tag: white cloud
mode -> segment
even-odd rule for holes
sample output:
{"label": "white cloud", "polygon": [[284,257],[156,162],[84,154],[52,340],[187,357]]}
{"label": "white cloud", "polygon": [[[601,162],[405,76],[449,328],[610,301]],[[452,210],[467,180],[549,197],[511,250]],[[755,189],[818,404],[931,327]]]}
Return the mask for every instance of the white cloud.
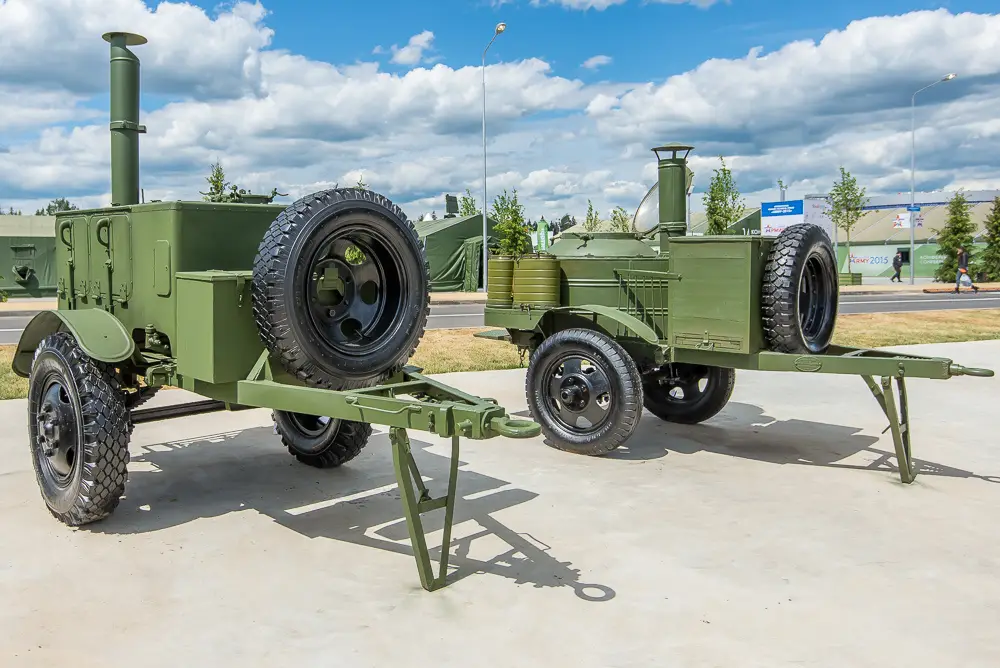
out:
{"label": "white cloud", "polygon": [[411,37],[405,46],[399,47],[394,44],[391,48],[393,55],[390,61],[396,64],[407,65],[411,66],[416,65],[424,61],[424,53],[431,48],[434,37],[434,33],[428,30],[425,30],[420,33]]}
{"label": "white cloud", "polygon": [[201,9],[187,3],[161,2],[151,9],[141,0],[6,0],[0,3],[0,82],[41,87],[50,86],[85,94],[103,91],[106,85],[109,47],[99,36],[111,30],[139,31],[150,43],[142,47],[143,91],[206,97],[232,97],[263,93],[260,54],[270,43],[273,31],[262,24],[267,12],[260,3],[235,2],[212,19]]}
{"label": "white cloud", "polygon": [[[171,103],[142,113],[148,133],[141,138],[142,183],[147,199],[197,198],[212,161],[221,159],[230,180],[261,193],[275,187],[293,197],[333,185],[354,183],[361,172],[369,185],[397,201],[412,215],[444,209],[444,193],[482,195],[481,74],[477,55],[468,66],[423,65],[434,34],[390,51],[415,65],[404,72],[383,72],[377,62],[330,64],[272,48],[263,5],[239,2],[211,15],[191,5],[163,2],[150,9],[139,0],[5,0],[0,3],[0,204],[32,211],[47,199],[65,195],[84,206],[109,201],[109,150],[106,91],[108,46],[99,36],[110,28],[141,31],[151,42],[133,49],[142,60],[143,95],[167,96]],[[749,203],[775,195],[778,176],[789,184],[789,198],[828,188],[843,163],[873,192],[909,189],[909,95],[939,73],[958,71],[960,78],[921,94],[918,109],[917,187],[1000,186],[995,157],[1000,151],[1000,15],[951,14],[942,10],[861,20],[816,42],[795,42],[769,54],[755,49],[744,58],[710,60],[661,84],[606,83],[591,85],[555,73],[548,62],[533,57],[487,66],[489,196],[516,187],[530,217],[585,213],[588,198],[604,214],[618,204],[632,210],[656,177],[652,147],[672,140],[694,143],[695,190],[703,189],[723,153]],[[121,17],[108,27],[106,16]]]}
{"label": "white cloud", "polygon": [[589,58],[582,63],[581,67],[588,69],[598,69],[596,68],[612,63],[612,57],[605,55],[596,55]]}

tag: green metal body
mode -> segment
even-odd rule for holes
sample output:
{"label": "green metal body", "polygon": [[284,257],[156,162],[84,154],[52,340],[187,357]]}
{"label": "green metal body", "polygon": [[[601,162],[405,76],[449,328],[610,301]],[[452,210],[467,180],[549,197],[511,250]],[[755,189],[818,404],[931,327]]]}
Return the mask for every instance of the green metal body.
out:
{"label": "green metal body", "polygon": [[[25,327],[12,363],[15,374],[29,377],[35,350],[43,338],[57,331],[69,331],[87,356],[116,367],[126,388],[171,386],[182,388],[224,403],[230,409],[259,407],[388,426],[396,472],[422,586],[430,591],[443,585],[456,492],[459,438],[528,438],[541,432],[536,422],[512,418],[494,400],[472,396],[421,375],[419,369],[407,367],[385,384],[351,391],[333,391],[306,385],[273,363],[258,333],[251,302],[252,267],[259,243],[272,222],[287,207],[269,204],[271,196],[246,196],[244,202],[164,201],[139,202],[137,134],[145,130],[138,123],[138,59],[126,47],[146,42],[141,36],[113,32],[104,36],[111,44],[112,207],[62,212],[56,215],[57,310],[40,313]],[[422,430],[452,440],[451,481],[443,498],[432,499],[422,481],[409,447],[406,429]],[[444,541],[441,550],[441,576],[432,576],[420,515],[439,508],[445,509]]]}
{"label": "green metal body", "polygon": [[[738,369],[792,372],[862,375],[888,417],[900,463],[900,477],[908,483],[916,476],[910,457],[904,378],[946,379],[958,375],[993,376],[990,370],[968,369],[943,358],[931,358],[833,346],[821,355],[799,355],[768,351],[763,330],[761,294],[764,267],[775,238],[755,235],[685,236],[686,194],[692,176],[681,154],[692,148],[678,144],[652,149],[658,153],[658,227],[646,233],[564,233],[547,250],[552,262],[559,267],[559,301],[555,305],[518,304],[517,295],[510,307],[500,307],[489,301],[485,310],[485,325],[496,329],[476,334],[483,338],[510,341],[530,353],[556,332],[571,328],[591,328],[613,337],[632,357],[642,374],[672,362]],[[515,264],[514,288],[529,292],[532,273],[519,274]],[[898,400],[894,400],[890,388],[892,378],[898,383]]]}

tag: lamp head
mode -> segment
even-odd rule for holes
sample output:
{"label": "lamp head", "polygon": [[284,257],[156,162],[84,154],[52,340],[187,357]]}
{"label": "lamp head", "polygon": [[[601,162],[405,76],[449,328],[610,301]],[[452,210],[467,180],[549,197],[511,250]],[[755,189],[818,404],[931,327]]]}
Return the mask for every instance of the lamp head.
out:
{"label": "lamp head", "polygon": [[499,34],[505,31],[506,27],[506,23],[500,22],[502,23],[498,23],[495,29],[495,34]]}
{"label": "lamp head", "polygon": [[957,77],[957,73],[950,73],[943,77],[942,81],[948,81],[953,79]]}

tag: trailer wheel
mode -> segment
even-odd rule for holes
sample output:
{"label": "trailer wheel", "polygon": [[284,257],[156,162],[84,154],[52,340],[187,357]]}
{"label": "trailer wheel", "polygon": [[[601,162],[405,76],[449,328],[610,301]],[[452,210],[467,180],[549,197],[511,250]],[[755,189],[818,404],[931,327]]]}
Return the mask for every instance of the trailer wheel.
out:
{"label": "trailer wheel", "polygon": [[530,412],[552,445],[558,449],[584,455],[599,456],[611,452],[628,440],[639,423],[643,403],[641,378],[633,360],[615,340],[599,332],[585,329],[569,329],[558,332],[541,343],[532,356],[526,374],[526,392]]}
{"label": "trailer wheel", "polygon": [[130,457],[128,447],[132,426],[125,400],[113,369],[88,357],[68,332],[57,332],[44,338],[37,347],[29,380],[28,400],[29,420],[29,442],[36,479],[49,513],[69,526],[78,526],[104,519],[115,510],[125,489]]}
{"label": "trailer wheel", "polygon": [[262,239],[254,264],[252,295],[254,315],[262,342],[287,371],[308,384],[333,389],[348,389],[376,384],[399,370],[414,352],[426,326],[429,309],[429,271],[422,242],[400,208],[381,195],[362,189],[347,188],[322,191],[297,200],[278,216]]}
{"label": "trailer wheel", "polygon": [[276,432],[280,435],[283,446],[302,463],[318,468],[331,468],[338,467],[358,456],[367,443],[372,433],[371,424],[282,411],[272,411]]}
{"label": "trailer wheel", "polygon": [[836,259],[830,238],[821,227],[810,224],[798,224],[787,227],[774,241],[765,264],[762,291],[762,312],[764,336],[768,348],[776,352],[807,354],[822,354],[829,347],[833,334],[838,310],[839,282]]}
{"label": "trailer wheel", "polygon": [[735,369],[680,363],[669,364],[643,377],[645,408],[657,417],[665,421],[683,424],[696,424],[711,418],[720,412],[730,400],[735,382]]}

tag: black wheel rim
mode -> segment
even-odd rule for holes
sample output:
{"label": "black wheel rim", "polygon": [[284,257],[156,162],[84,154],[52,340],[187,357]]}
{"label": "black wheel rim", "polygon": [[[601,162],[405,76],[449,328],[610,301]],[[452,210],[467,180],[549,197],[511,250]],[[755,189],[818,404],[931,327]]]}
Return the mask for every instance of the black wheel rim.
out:
{"label": "black wheel rim", "polygon": [[[540,378],[544,384],[542,388],[545,392],[544,409],[552,420],[567,430],[577,433],[587,433],[597,430],[612,417],[615,399],[609,375],[599,362],[586,354],[577,352],[568,352],[554,358],[545,368]],[[585,422],[586,426],[581,426],[581,421]]]}
{"label": "black wheel rim", "polygon": [[80,431],[76,408],[68,389],[59,375],[55,373],[49,373],[40,381],[41,389],[34,424],[35,430],[34,447],[42,475],[54,487],[65,489],[70,485],[80,453]]}
{"label": "black wheel rim", "polygon": [[295,428],[307,437],[316,437],[320,436],[327,431],[334,419],[323,416],[316,416],[298,413],[289,413],[288,415]]}
{"label": "black wheel rim", "polygon": [[366,223],[345,224],[323,239],[309,260],[305,291],[309,301],[308,310],[310,319],[325,346],[338,354],[359,357],[373,353],[400,327],[404,325],[405,297],[407,290],[405,268],[400,252],[389,239]]}
{"label": "black wheel rim", "polygon": [[697,365],[672,364],[650,375],[645,384],[644,391],[651,400],[661,405],[689,406],[700,401],[711,389],[712,379],[709,367]]}
{"label": "black wheel rim", "polygon": [[800,284],[798,299],[799,323],[803,338],[810,343],[825,336],[830,315],[830,308],[831,298],[837,298],[833,293],[834,286],[830,273],[817,255],[810,255],[804,264]]}

